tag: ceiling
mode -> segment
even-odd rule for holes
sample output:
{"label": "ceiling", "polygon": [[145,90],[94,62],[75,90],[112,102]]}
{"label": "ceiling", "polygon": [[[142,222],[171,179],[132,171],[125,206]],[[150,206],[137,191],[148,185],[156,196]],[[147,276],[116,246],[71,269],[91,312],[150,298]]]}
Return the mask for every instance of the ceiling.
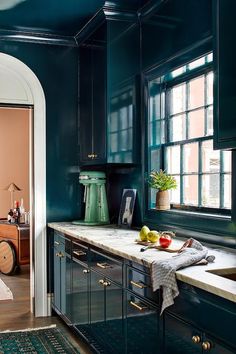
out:
{"label": "ceiling", "polygon": [[112,8],[121,8],[125,10],[136,10],[146,2],[147,0],[69,0],[0,0],[0,37],[5,35],[22,34],[35,36],[38,35],[44,36],[75,37],[89,20],[104,6]]}

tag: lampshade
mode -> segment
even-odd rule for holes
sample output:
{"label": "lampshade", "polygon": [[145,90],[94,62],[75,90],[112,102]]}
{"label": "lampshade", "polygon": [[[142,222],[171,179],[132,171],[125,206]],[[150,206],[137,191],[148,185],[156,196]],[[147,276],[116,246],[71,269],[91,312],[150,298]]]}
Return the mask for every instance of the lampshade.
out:
{"label": "lampshade", "polygon": [[4,190],[8,190],[9,192],[20,191],[21,190],[16,184],[12,182],[13,183],[10,183],[6,188],[5,186]]}
{"label": "lampshade", "polygon": [[16,184],[12,182],[13,183],[11,183],[6,187],[3,189],[9,191],[11,194],[11,207],[13,210],[13,195],[15,191],[21,191],[21,190]]}

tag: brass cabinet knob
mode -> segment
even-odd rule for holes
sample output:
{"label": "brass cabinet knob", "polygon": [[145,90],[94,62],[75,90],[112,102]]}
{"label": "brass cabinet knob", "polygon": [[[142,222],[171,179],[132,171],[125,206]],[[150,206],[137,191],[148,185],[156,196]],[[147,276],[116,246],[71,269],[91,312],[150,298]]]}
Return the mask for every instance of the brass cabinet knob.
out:
{"label": "brass cabinet knob", "polygon": [[192,336],[192,342],[198,344],[196,343],[200,343],[201,339],[199,335],[196,335]]}
{"label": "brass cabinet knob", "polygon": [[109,286],[111,286],[111,283],[108,281],[104,281],[103,285],[106,287]]}
{"label": "brass cabinet knob", "polygon": [[207,341],[204,341],[202,344],[202,349],[206,351],[211,349],[211,343]]}
{"label": "brass cabinet knob", "polygon": [[83,274],[87,274],[91,271],[89,269],[83,269]]}
{"label": "brass cabinet knob", "polygon": [[97,282],[102,285],[104,284],[104,280],[102,279],[101,279]]}
{"label": "brass cabinet knob", "polygon": [[89,157],[87,158],[95,159],[93,158],[97,158],[97,154],[94,153],[86,155]]}

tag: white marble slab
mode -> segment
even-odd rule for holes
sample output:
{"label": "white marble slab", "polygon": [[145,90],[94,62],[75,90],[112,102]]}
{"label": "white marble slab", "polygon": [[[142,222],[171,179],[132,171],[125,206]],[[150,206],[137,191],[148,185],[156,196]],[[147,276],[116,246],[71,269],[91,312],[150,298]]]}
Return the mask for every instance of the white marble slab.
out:
{"label": "white marble slab", "polygon": [[[149,267],[153,261],[158,259],[163,260],[171,257],[176,254],[154,249],[149,249],[144,252],[140,252],[141,246],[134,241],[139,238],[139,232],[134,230],[128,230],[110,226],[81,226],[66,222],[58,222],[54,223],[49,223],[48,226],[59,231],[107,251],[124,258]],[[191,266],[183,269],[176,272],[177,279],[232,301],[236,303],[236,281],[230,280],[214,274],[207,272],[209,270],[227,268],[236,268],[236,253],[232,250],[223,249],[219,247],[218,249],[208,247],[209,250],[208,255],[215,255],[215,261],[207,265],[195,266]],[[174,238],[172,244],[173,248],[180,248],[184,241]]]}

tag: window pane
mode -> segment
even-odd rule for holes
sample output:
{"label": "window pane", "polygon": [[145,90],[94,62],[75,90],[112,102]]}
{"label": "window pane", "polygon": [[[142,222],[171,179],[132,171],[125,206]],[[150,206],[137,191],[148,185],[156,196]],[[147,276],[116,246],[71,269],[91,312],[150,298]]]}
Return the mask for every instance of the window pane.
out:
{"label": "window pane", "polygon": [[229,174],[225,175],[224,176],[224,193],[223,198],[224,204],[224,208],[226,208],[230,209],[231,207],[231,198],[232,200],[231,191],[231,175],[227,175]]}
{"label": "window pane", "polygon": [[207,109],[207,135],[213,135],[213,106],[209,106]]}
{"label": "window pane", "polygon": [[213,150],[213,140],[207,140],[202,143],[202,172],[219,172],[220,170],[220,152],[216,150]]}
{"label": "window pane", "polygon": [[171,72],[172,77],[174,78],[182,74],[186,71],[186,66],[183,66]]}
{"label": "window pane", "polygon": [[183,147],[183,156],[184,162],[183,167],[183,171],[186,173],[198,172],[198,143],[192,143],[188,144],[185,144]]}
{"label": "window pane", "polygon": [[198,204],[198,176],[194,175],[190,175],[192,176],[184,176],[183,179],[183,203],[186,205],[193,205],[197,206]]}
{"label": "window pane", "polygon": [[202,178],[202,204],[203,206],[208,207],[219,208],[219,199],[220,195],[219,182],[219,174],[212,174],[210,175],[203,175]]}
{"label": "window pane", "polygon": [[230,151],[223,151],[223,171],[226,172],[231,172],[231,163],[232,155]]}
{"label": "window pane", "polygon": [[179,174],[180,172],[180,147],[178,144],[177,146],[169,147],[166,148],[166,156],[167,172],[171,174]]}
{"label": "window pane", "polygon": [[160,158],[161,150],[159,149],[155,150],[152,150],[150,154],[151,156],[150,166],[150,170],[159,170],[161,165],[160,164]]}
{"label": "window pane", "polygon": [[193,109],[202,106],[204,106],[204,76],[201,76],[201,77],[194,79],[189,82],[189,109]]}
{"label": "window pane", "polygon": [[113,132],[117,131],[118,129],[118,112],[114,112],[111,114],[110,125],[110,131]]}
{"label": "window pane", "polygon": [[209,104],[213,104],[213,72],[209,72],[211,73],[207,74],[207,101],[206,99],[208,105]]}
{"label": "window pane", "polygon": [[204,117],[204,113],[205,113],[204,109],[200,109],[189,113],[189,119],[188,130],[189,138],[203,137],[204,135],[204,125],[205,127],[204,121],[205,123]]}
{"label": "window pane", "polygon": [[170,141],[180,141],[185,139],[186,137],[186,127],[185,129],[186,123],[186,115],[178,115],[173,117],[172,117],[169,122],[169,126],[170,132],[169,131],[170,137]]}
{"label": "window pane", "polygon": [[176,189],[170,190],[170,202],[173,204],[180,204],[180,176],[174,176],[176,180],[177,184],[177,188]]}
{"label": "window pane", "polygon": [[181,112],[185,111],[186,107],[186,85],[185,83],[174,87],[173,88],[171,91],[171,102],[170,113],[173,114],[181,113]]}
{"label": "window pane", "polygon": [[149,117],[150,121],[156,120],[156,119],[160,118],[160,95],[150,96],[150,100],[149,111],[150,109]]}
{"label": "window pane", "polygon": [[164,120],[155,120],[157,121],[150,122],[149,140],[149,144],[150,146],[154,146],[159,145],[165,142],[165,131],[164,127],[165,123]]}
{"label": "window pane", "polygon": [[196,60],[190,63],[189,62],[188,69],[189,69],[191,70],[196,68],[200,66],[205,64],[205,57],[203,57],[201,58]]}
{"label": "window pane", "polygon": [[207,55],[207,62],[209,62],[213,61],[213,53],[211,53]]}
{"label": "window pane", "polygon": [[116,133],[114,133],[110,135],[110,146],[111,146],[110,148],[112,153],[117,152],[118,150],[118,134]]}

